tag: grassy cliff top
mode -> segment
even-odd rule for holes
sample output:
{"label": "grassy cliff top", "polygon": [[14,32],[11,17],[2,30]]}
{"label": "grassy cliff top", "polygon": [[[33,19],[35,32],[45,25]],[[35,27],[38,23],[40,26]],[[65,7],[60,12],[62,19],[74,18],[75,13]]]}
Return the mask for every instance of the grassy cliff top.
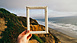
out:
{"label": "grassy cliff top", "polygon": [[[25,17],[21,17],[20,15],[20,17],[15,14],[11,13],[5,9],[4,8],[0,8],[0,18],[3,18],[5,22],[5,26],[7,26],[7,29],[6,27],[4,31],[1,31],[3,29],[0,29],[1,34],[0,33],[1,40],[0,38],[0,43],[16,43],[17,42],[17,38],[19,34],[23,31],[27,29],[27,18]],[[37,34],[35,35],[33,34],[31,39],[29,40],[35,39],[39,42],[42,43],[46,43],[48,42],[52,43],[50,42],[54,43],[52,42],[57,43],[58,43],[59,40],[54,36],[50,33],[48,34]],[[39,28],[40,27],[40,30],[44,30],[44,26],[43,26],[39,24],[38,23],[35,19],[30,18],[30,24],[32,25],[31,28],[32,29],[37,28],[35,29]],[[0,24],[1,24],[1,23],[0,22]],[[35,27],[35,25],[36,25],[36,26]],[[39,29],[38,29],[38,30],[39,30]]]}

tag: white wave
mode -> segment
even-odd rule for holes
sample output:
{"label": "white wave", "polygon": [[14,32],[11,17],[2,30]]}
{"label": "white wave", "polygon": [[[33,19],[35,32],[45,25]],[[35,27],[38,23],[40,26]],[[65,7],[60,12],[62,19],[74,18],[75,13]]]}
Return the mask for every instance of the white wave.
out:
{"label": "white wave", "polygon": [[39,24],[40,24],[45,26],[45,22],[39,21],[37,20]]}
{"label": "white wave", "polygon": [[52,25],[56,27],[65,28],[69,28],[73,30],[77,30],[77,26],[75,25],[70,24],[58,23],[52,23],[49,25]]}
{"label": "white wave", "polygon": [[[53,23],[53,21],[49,22],[48,21],[48,26],[55,29],[62,29],[63,31],[67,31],[71,33],[73,33],[77,35],[77,31],[74,30],[77,30],[77,26],[75,25],[70,24],[58,23]],[[39,21],[38,20],[39,23],[45,26],[45,22]],[[55,21],[54,20],[54,22],[55,22]]]}

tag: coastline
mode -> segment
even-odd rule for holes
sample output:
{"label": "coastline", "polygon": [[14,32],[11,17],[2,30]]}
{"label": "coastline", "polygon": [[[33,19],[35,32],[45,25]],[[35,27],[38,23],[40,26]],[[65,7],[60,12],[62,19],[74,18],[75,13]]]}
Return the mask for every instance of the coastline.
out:
{"label": "coastline", "polygon": [[[59,28],[55,28],[49,25],[48,24],[49,28],[48,28],[50,33],[57,37],[61,42],[62,43],[77,43],[77,38],[75,34],[73,33],[75,32],[70,32],[70,30],[68,29]],[[37,20],[39,24],[43,25],[44,26],[46,25],[44,23],[46,22],[41,22]]]}
{"label": "coastline", "polygon": [[[71,37],[77,38],[77,31],[73,29],[74,27],[73,26],[65,27],[58,27],[59,25],[54,26],[50,24],[52,23],[49,22],[48,26],[53,29],[63,33],[64,34],[65,34]],[[37,20],[39,24],[43,24],[41,25],[45,26],[45,22],[43,22],[39,20]],[[68,26],[67,24],[66,26]],[[72,27],[72,28],[71,29],[71,27]]]}
{"label": "coastline", "polygon": [[59,32],[63,32],[62,33],[74,38],[77,38],[77,34],[74,33],[76,32],[73,32],[68,29],[57,28],[49,27]]}
{"label": "coastline", "polygon": [[[60,31],[63,31],[59,29],[59,32],[58,30],[55,30],[51,28],[49,28],[49,32],[56,36],[62,43],[77,43],[77,38],[72,37],[61,32]],[[67,34],[69,34],[68,32]],[[72,35],[71,33],[70,35]]]}

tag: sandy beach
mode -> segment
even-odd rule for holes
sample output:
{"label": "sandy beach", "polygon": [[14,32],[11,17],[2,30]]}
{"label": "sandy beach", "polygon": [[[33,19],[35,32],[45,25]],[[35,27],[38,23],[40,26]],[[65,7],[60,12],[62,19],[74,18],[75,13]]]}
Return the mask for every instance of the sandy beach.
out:
{"label": "sandy beach", "polygon": [[[56,36],[62,43],[77,43],[77,38],[75,38],[76,36],[74,36],[74,34],[70,34],[70,33],[68,33],[68,31],[63,31],[64,30],[58,29],[58,31],[56,30],[49,28],[49,32]],[[64,32],[67,32],[68,35],[64,34]],[[71,36],[74,36],[74,37],[71,37]],[[60,31],[60,32],[59,32]],[[62,31],[62,32],[61,32]],[[63,32],[63,33],[62,33]]]}
{"label": "sandy beach", "polygon": [[68,29],[54,29],[60,32],[62,32],[62,33],[74,38],[77,38],[77,34],[75,32],[71,31]]}
{"label": "sandy beach", "polygon": [[71,30],[68,28],[69,29],[65,28],[60,28],[52,27],[48,26],[51,28],[57,31],[62,32],[62,33],[72,37],[77,38],[77,33],[76,32]]}

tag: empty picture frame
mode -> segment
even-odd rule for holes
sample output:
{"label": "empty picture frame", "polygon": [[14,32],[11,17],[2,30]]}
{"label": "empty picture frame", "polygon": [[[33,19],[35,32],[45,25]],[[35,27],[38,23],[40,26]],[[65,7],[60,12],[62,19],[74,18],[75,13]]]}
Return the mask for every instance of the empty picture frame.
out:
{"label": "empty picture frame", "polygon": [[45,9],[45,31],[30,31],[31,34],[43,34],[48,33],[48,7],[47,6],[37,7],[31,7],[27,6],[26,8],[27,20],[27,30],[30,30],[30,25],[29,14],[29,10],[32,9]]}

